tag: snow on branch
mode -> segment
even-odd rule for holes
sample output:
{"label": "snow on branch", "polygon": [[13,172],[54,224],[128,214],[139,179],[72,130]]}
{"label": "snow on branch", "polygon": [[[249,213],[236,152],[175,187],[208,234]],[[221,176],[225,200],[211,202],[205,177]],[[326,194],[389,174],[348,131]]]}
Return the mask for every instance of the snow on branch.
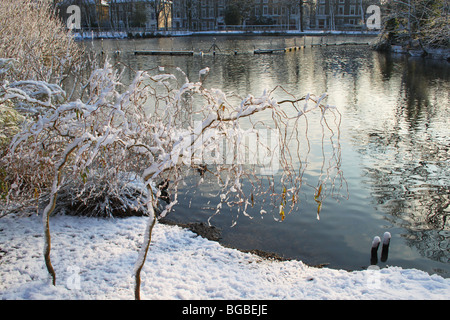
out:
{"label": "snow on branch", "polygon": [[[139,297],[140,273],[148,251],[151,232],[156,220],[166,216],[178,202],[178,189],[189,176],[198,175],[199,183],[214,181],[218,189],[216,213],[220,212],[224,204],[249,217],[249,210],[261,198],[275,206],[275,219],[281,221],[300,204],[299,193],[305,183],[303,176],[308,166],[308,157],[311,147],[307,132],[311,119],[322,127],[322,167],[316,186],[308,185],[314,189],[318,217],[326,195],[338,193],[346,186],[341,169],[339,135],[340,115],[336,108],[323,104],[327,94],[317,97],[311,94],[299,98],[280,87],[265,91],[259,96],[249,95],[238,102],[219,89],[206,88],[202,81],[210,70],[199,71],[200,81],[192,82],[177,68],[174,73],[166,73],[165,68],[137,72],[128,86],[121,81],[122,73],[107,62],[102,69],[93,70],[81,99],[66,102],[64,91],[58,86],[39,81],[2,82],[0,88],[0,102],[11,101],[28,115],[21,131],[13,137],[7,156],[3,160],[13,181],[10,194],[26,191],[30,197],[48,192],[50,199],[43,215],[46,237],[45,256],[47,267],[55,283],[55,274],[50,261],[50,238],[48,218],[57,205],[58,192],[68,198],[72,206],[94,208],[91,202],[101,202],[94,210],[105,211],[110,215],[116,209],[125,211],[129,209],[145,211],[151,218],[147,227],[144,241],[136,267],[136,297]],[[329,141],[329,149],[325,150],[326,137]]]}
{"label": "snow on branch", "polygon": [[[260,96],[247,95],[240,103],[230,102],[226,94],[219,89],[206,89],[201,81],[179,83],[175,74],[168,74],[161,68],[155,73],[139,71],[130,85],[126,86],[121,82],[121,73],[107,62],[104,67],[93,71],[88,83],[88,93],[83,99],[60,104],[58,97],[65,96],[60,87],[39,81],[19,81],[15,83],[3,83],[0,92],[0,101],[18,101],[25,111],[25,106],[37,114],[26,122],[21,132],[14,137],[10,150],[10,156],[33,158],[43,157],[44,150],[46,162],[56,168],[59,160],[67,158],[63,165],[67,178],[81,177],[83,182],[93,179],[99,179],[109,185],[119,185],[118,175],[128,172],[142,177],[142,182],[150,187],[162,180],[172,180],[170,187],[174,200],[178,184],[190,170],[207,170],[210,175],[216,177],[223,194],[232,194],[238,198],[234,203],[248,203],[250,198],[262,192],[262,180],[275,176],[282,176],[280,191],[271,186],[271,197],[283,198],[288,194],[294,200],[300,189],[299,177],[300,171],[293,168],[293,164],[302,162],[309,149],[301,150],[296,132],[301,126],[300,118],[307,118],[307,114],[320,108],[321,124],[329,112],[335,119],[340,117],[334,107],[323,104],[326,94],[319,97],[309,94],[300,98],[290,95],[289,99],[276,101],[275,92],[286,93],[282,87],[264,91]],[[334,163],[339,177],[340,152],[332,142]],[[244,192],[243,180],[251,178],[254,182],[250,191]],[[244,140],[252,138],[252,150],[245,146]],[[334,132],[325,120],[325,126],[334,137]],[[210,71],[206,69],[200,72],[200,77]],[[173,204],[168,204],[167,209],[173,208]]]}

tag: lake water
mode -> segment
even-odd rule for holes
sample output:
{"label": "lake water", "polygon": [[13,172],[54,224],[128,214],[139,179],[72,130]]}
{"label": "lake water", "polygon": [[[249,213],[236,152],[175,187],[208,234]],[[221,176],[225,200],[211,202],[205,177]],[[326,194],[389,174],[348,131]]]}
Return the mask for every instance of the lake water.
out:
{"label": "lake water", "polygon": [[[370,266],[370,250],[373,237],[389,231],[392,235],[388,261],[377,266],[395,265],[405,268],[415,268],[449,277],[450,271],[450,185],[450,63],[375,52],[365,45],[309,46],[298,51],[267,55],[254,55],[253,49],[281,48],[313,43],[367,42],[374,39],[362,37],[346,38],[337,36],[321,37],[250,37],[224,36],[216,37],[216,55],[210,54],[190,56],[135,56],[134,50],[189,50],[208,52],[214,43],[213,36],[129,40],[104,40],[85,43],[110,55],[113,60],[120,60],[135,69],[150,69],[156,66],[179,66],[193,80],[198,79],[198,72],[208,66],[211,70],[205,86],[245,95],[260,95],[265,88],[271,89],[279,85],[298,96],[308,93],[329,93],[327,103],[336,105],[342,116],[340,135],[342,158],[341,168],[348,186],[340,200],[328,199],[324,202],[320,222],[316,218],[317,205],[313,193],[303,195],[300,209],[286,217],[284,222],[275,222],[271,214],[251,219],[226,211],[212,218],[210,223],[222,229],[222,243],[244,249],[258,249],[273,252],[285,257],[299,259],[311,265],[327,263],[329,267],[357,270]],[[170,215],[170,219],[180,222],[206,222],[213,212],[212,207],[218,202],[207,188],[201,188],[192,193],[192,185],[180,194],[181,202]],[[309,134],[312,142],[320,143],[320,131],[312,128]],[[309,160],[314,163],[314,149]],[[115,50],[120,50],[120,55],[114,55]]]}

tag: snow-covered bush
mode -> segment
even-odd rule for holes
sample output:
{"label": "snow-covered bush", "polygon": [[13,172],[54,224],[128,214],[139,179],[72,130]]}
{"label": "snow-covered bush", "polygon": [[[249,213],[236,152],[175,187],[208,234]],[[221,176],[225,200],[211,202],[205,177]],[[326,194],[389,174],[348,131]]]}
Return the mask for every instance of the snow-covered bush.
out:
{"label": "snow-covered bush", "polygon": [[[2,0],[0,15],[0,80],[3,85],[10,84],[10,91],[14,87],[15,93],[19,95],[24,93],[36,83],[38,90],[29,90],[30,96],[24,97],[28,102],[25,108],[28,113],[33,112],[30,108],[30,102],[37,106],[32,100],[39,101],[47,95],[46,86],[38,84],[40,80],[46,83],[54,83],[61,87],[70,76],[70,88],[69,96],[59,95],[60,99],[70,98],[72,94],[77,93],[83,68],[89,61],[84,58],[83,48],[75,42],[73,37],[67,29],[63,21],[58,18],[53,9],[53,1],[17,0]],[[11,128],[18,128],[21,119],[16,113],[22,106],[22,101],[15,100],[18,105],[14,105],[3,97],[3,102],[1,106],[0,125],[0,166],[2,187],[0,192],[3,198],[10,196],[10,187],[15,185],[11,182],[11,172],[6,172],[1,163],[5,149],[5,145],[9,143],[13,132]],[[52,183],[48,178],[47,168],[49,168],[44,156],[39,158],[31,159],[29,164],[21,162],[21,168],[13,172],[21,172],[22,183],[16,190],[23,190],[25,195],[34,194],[40,194],[43,188]],[[39,167],[39,174],[33,172]],[[13,125],[11,117],[15,117]],[[21,88],[25,89],[20,92]],[[35,81],[32,85],[31,81]]]}
{"label": "snow-covered bush", "polygon": [[2,156],[2,152],[5,152],[6,146],[10,141],[8,139],[19,131],[19,125],[23,120],[23,116],[19,113],[12,107],[10,103],[5,102],[4,104],[0,104],[0,156]]}
{"label": "snow-covered bush", "polygon": [[[27,177],[30,190],[48,191],[48,203],[42,214],[46,241],[44,252],[45,262],[55,284],[56,276],[50,260],[50,242],[49,218],[57,205],[58,194],[85,205],[81,210],[116,210],[113,204],[119,202],[118,208],[143,209],[150,218],[135,270],[135,297],[140,298],[140,273],[148,251],[153,226],[178,203],[178,189],[191,173],[196,174],[200,183],[213,180],[218,188],[216,209],[218,213],[224,205],[237,207],[239,212],[250,217],[249,210],[262,199],[274,205],[277,219],[283,221],[289,213],[299,206],[299,193],[304,182],[303,175],[308,165],[309,139],[304,145],[300,137],[308,135],[308,118],[314,118],[322,127],[323,168],[316,187],[312,186],[318,206],[317,213],[318,218],[323,199],[343,186],[344,180],[340,168],[339,131],[340,115],[334,107],[322,104],[327,95],[295,97],[280,87],[265,91],[258,97],[251,95],[238,99],[219,90],[203,86],[210,69],[200,70],[198,81],[192,83],[178,67],[170,73],[163,68],[145,71],[138,71],[129,85],[122,84],[122,71],[106,62],[104,68],[93,70],[80,100],[65,101],[65,92],[57,85],[41,81],[4,81],[0,87],[0,102],[12,101],[21,111],[34,113],[24,123],[23,129],[12,139],[5,165],[13,180],[10,195],[23,184],[23,176]],[[42,174],[51,178],[52,186],[37,185]],[[330,158],[325,161],[325,141],[329,141]],[[273,97],[277,94],[286,98],[278,101]],[[23,168],[33,168],[23,175]],[[250,144],[243,143],[250,138]]]}
{"label": "snow-covered bush", "polygon": [[[7,148],[12,136],[19,132],[19,125],[23,120],[23,116],[14,109],[11,104],[6,101],[0,105],[0,159],[2,159],[6,152]],[[7,178],[7,174],[6,170],[2,165],[0,160],[0,199],[6,199],[10,188]]]}

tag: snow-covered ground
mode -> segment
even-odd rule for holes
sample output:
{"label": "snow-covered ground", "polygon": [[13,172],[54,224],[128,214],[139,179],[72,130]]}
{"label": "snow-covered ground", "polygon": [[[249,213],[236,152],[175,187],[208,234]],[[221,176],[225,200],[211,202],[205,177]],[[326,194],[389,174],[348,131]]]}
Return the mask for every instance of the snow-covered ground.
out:
{"label": "snow-covered ground", "polygon": [[[158,224],[154,229],[153,242],[142,275],[141,299],[249,299],[253,300],[292,299],[450,299],[450,280],[417,270],[392,267],[382,269],[350,272],[325,268],[321,269],[309,267],[299,261],[268,261],[254,255],[223,247],[216,242],[207,240],[187,230],[174,226]],[[9,215],[0,219],[0,298],[5,299],[134,299],[132,273],[146,223],[146,218],[138,217],[110,220],[78,217],[58,216],[51,218],[52,244],[52,259],[57,275],[57,286],[52,286],[45,267],[42,255],[43,243],[41,218],[37,216],[22,218]]]}

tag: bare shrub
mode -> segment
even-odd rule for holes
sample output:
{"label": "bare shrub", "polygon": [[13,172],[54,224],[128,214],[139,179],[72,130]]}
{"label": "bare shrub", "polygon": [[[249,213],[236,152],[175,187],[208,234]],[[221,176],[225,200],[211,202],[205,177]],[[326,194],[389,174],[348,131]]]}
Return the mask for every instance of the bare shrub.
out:
{"label": "bare shrub", "polygon": [[51,1],[17,0],[2,0],[2,9],[0,13],[0,58],[12,58],[19,62],[15,67],[15,72],[12,80],[39,80],[54,83],[61,84],[68,75],[78,69],[83,55],[83,49],[76,43],[63,22],[58,18],[53,9]]}

